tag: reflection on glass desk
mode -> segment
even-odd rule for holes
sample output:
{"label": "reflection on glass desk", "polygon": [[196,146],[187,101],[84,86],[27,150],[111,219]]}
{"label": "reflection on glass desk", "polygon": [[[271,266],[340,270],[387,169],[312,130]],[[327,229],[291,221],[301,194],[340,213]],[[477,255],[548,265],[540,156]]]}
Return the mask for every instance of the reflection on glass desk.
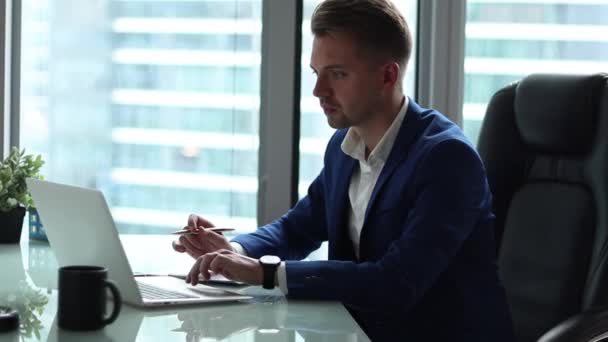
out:
{"label": "reflection on glass desk", "polygon": [[[2,266],[0,286],[0,305],[8,305],[19,310],[22,324],[20,331],[13,333],[0,333],[0,342],[11,341],[172,341],[346,341],[350,342],[369,341],[368,338],[340,303],[319,301],[297,301],[275,296],[264,296],[241,302],[226,304],[213,304],[155,309],[141,309],[124,305],[117,321],[101,330],[90,332],[73,332],[58,328],[56,322],[57,300],[57,262],[48,244],[28,240],[25,234],[20,245],[0,245],[0,262]],[[130,235],[121,237],[133,270],[141,272],[175,273],[187,271],[192,263],[190,257],[172,252],[170,241],[175,237],[158,236]]]}

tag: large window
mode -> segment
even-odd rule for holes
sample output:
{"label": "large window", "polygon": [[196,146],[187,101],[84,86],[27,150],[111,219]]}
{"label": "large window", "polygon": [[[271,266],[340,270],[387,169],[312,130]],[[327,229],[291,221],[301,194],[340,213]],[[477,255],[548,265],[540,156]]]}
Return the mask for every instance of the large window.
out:
{"label": "large window", "polygon": [[[326,145],[334,130],[328,125],[324,114],[319,105],[318,99],[313,96],[312,92],[316,79],[310,69],[310,57],[313,38],[310,28],[310,19],[315,7],[322,1],[318,0],[304,0],[302,32],[302,58],[301,93],[301,117],[300,126],[301,126],[299,182],[298,191],[300,197],[305,195],[309,185],[319,173],[323,166],[323,156]],[[404,16],[414,39],[416,36],[417,0],[393,0]],[[415,81],[416,53],[414,50],[408,64],[404,81],[404,92],[411,97],[415,97]]]}
{"label": "large window", "polygon": [[467,14],[465,51],[465,72],[463,122],[465,132],[472,141],[477,141],[479,131],[486,107],[492,95],[499,89],[532,73],[567,73],[578,74],[604,72],[608,71],[608,1],[594,0],[500,1],[494,0],[468,0],[467,5]]}
{"label": "large window", "polygon": [[161,233],[181,227],[191,211],[204,214],[217,224],[236,227],[246,231],[256,228],[261,25],[262,0],[86,0],[38,0],[22,2],[21,119],[20,144],[32,153],[41,153],[47,162],[42,172],[48,180],[103,189],[121,232]]}
{"label": "large window", "polygon": [[[47,162],[42,172],[48,180],[102,189],[106,195],[120,230],[124,232],[165,232],[182,224],[190,211],[205,214],[216,223],[251,230],[257,226],[259,116],[260,82],[262,6],[274,1],[252,0],[22,0],[20,131],[14,132],[28,152],[41,153]],[[487,103],[496,90],[531,73],[588,73],[608,71],[608,2],[597,0],[467,0],[463,126],[470,139],[476,141]],[[301,197],[322,168],[322,158],[328,139],[333,133],[312,91],[315,79],[309,67],[311,47],[310,17],[319,0],[303,0],[299,170],[298,192]],[[417,0],[395,0],[416,38]],[[404,87],[406,94],[414,98],[416,61],[412,59],[408,65]],[[430,13],[420,20],[433,23],[434,14]]]}

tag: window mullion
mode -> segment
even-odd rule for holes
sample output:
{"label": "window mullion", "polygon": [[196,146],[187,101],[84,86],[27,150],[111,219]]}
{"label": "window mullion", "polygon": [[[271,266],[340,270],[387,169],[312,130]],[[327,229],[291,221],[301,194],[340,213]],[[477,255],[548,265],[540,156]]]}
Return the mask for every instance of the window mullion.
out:
{"label": "window mullion", "polygon": [[3,18],[0,24],[0,138],[0,156],[3,160],[8,153],[11,146],[19,146],[19,110],[20,78],[20,66],[21,0],[9,0],[4,2],[0,9],[0,18]]}
{"label": "window mullion", "polygon": [[293,200],[295,183],[294,178],[297,168],[296,160],[298,159],[297,151],[298,137],[297,127],[298,115],[296,108],[299,104],[299,90],[294,84],[299,83],[297,76],[300,72],[299,61],[300,57],[298,53],[300,41],[298,38],[301,21],[297,20],[301,9],[301,1],[288,1],[267,0],[263,1],[262,33],[262,47],[260,121],[258,213],[258,224],[264,224],[280,216],[290,208]]}
{"label": "window mullion", "polygon": [[464,48],[466,4],[465,0],[427,0],[419,2],[418,39],[418,100],[422,105],[439,110],[460,126],[462,123],[462,113],[464,70]]}

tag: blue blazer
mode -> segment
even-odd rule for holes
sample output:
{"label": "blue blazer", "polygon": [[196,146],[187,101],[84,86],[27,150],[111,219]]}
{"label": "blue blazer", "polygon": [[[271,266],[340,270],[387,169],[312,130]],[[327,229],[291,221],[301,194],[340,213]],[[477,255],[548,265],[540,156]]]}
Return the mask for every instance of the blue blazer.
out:
{"label": "blue blazer", "polygon": [[[343,303],[370,338],[375,341],[514,341],[511,320],[503,289],[497,274],[491,196],[482,162],[475,150],[458,127],[436,111],[422,108],[410,99],[407,112],[393,147],[372,193],[366,212],[360,239],[360,259],[356,258],[348,232],[347,223],[349,204],[348,191],[351,175],[359,162],[342,152],[341,144],[348,130],[337,130],[328,144],[324,159],[324,168],[310,186],[307,195],[282,217],[250,234],[239,236],[233,240],[241,244],[249,256],[277,255],[286,261],[288,296],[292,298],[337,300]],[[299,261],[319,247],[322,241],[329,241],[329,261]]]}

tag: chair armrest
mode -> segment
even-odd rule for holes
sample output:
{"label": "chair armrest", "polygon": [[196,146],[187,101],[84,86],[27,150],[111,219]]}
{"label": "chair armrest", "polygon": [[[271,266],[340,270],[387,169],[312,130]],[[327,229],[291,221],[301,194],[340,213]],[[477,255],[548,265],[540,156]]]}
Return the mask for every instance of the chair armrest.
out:
{"label": "chair armrest", "polygon": [[541,336],[538,342],[593,342],[602,341],[608,337],[608,307],[603,307],[584,312],[571,317],[562,322]]}

